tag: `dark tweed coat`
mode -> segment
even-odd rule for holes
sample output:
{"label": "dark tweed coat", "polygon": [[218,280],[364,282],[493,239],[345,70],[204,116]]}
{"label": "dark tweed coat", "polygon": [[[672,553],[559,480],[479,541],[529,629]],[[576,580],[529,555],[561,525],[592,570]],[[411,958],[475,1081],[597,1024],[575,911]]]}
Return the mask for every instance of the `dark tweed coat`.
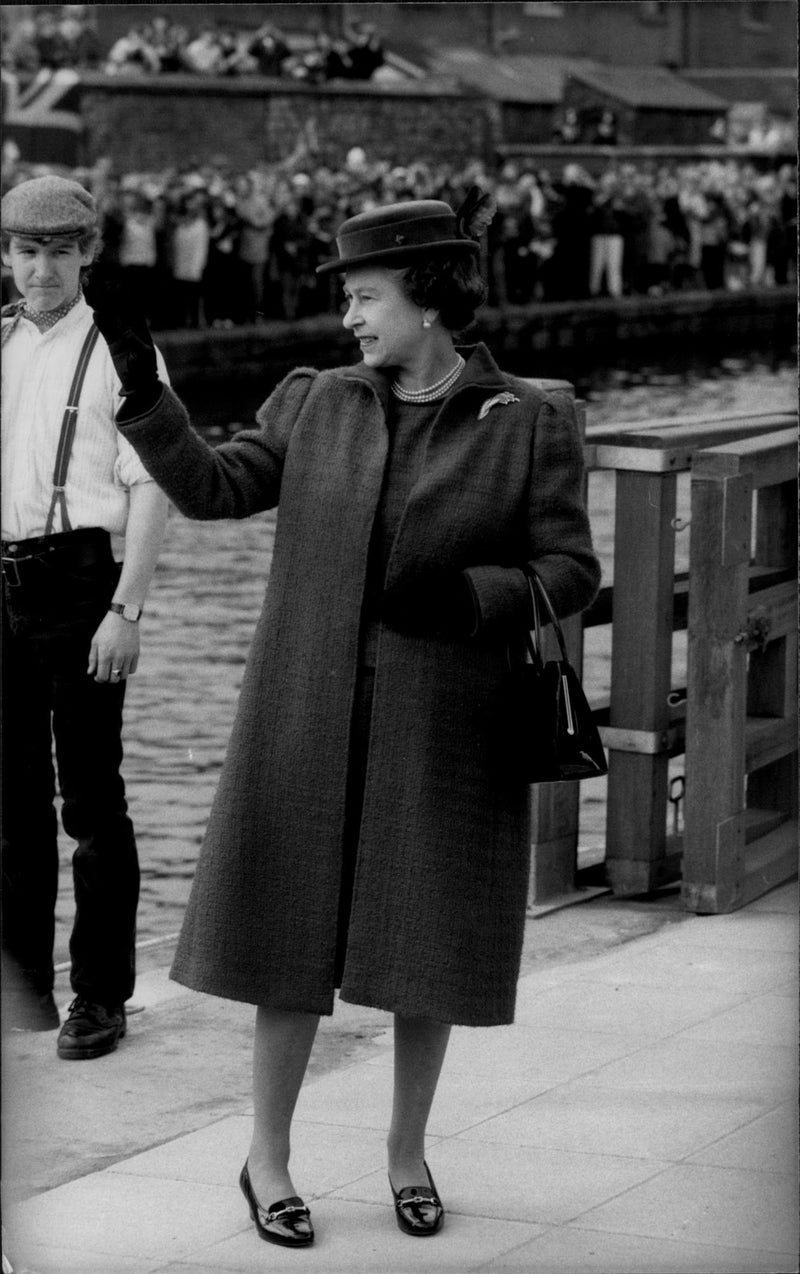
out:
{"label": "dark tweed coat", "polygon": [[[482,619],[472,639],[414,638],[383,627],[379,641],[369,756],[342,999],[391,1011],[469,1025],[501,1024],[512,1020],[523,935],[529,862],[529,792],[502,764],[508,674],[504,643],[510,626],[528,614],[523,563],[535,561],[561,615],[578,611],[592,600],[600,577],[581,496],[582,456],[570,397],[564,392],[544,393],[499,371],[483,345],[472,351],[460,386],[436,417],[421,473],[408,501],[389,563],[387,586],[429,569],[467,569]],[[299,370],[288,376],[256,414],[259,426],[214,449],[193,432],[176,397],[167,389],[155,409],[124,428],[151,473],[185,515],[199,519],[242,517],[279,505],[272,569],[246,671],[236,718],[172,969],[172,978],[200,991],[288,1010],[331,1013],[349,730],[358,663],[359,624],[368,548],[387,456],[386,377],[361,365],[336,371]],[[482,406],[503,392],[515,401]]]}

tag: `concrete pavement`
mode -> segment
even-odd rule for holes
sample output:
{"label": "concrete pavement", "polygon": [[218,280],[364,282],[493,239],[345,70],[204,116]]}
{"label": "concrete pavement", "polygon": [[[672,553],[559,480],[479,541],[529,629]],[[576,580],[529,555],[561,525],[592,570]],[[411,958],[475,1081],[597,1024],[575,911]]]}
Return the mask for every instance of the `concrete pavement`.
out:
{"label": "concrete pavement", "polygon": [[[253,1009],[194,994],[168,981],[163,956],[154,951],[140,977],[128,1037],[114,1055],[85,1064],[56,1060],[53,1035],[9,1035],[4,1041],[5,1252],[15,1274],[226,1274],[307,1269],[326,1274],[411,1274],[416,1271],[535,1271],[539,1274],[701,1274],[794,1274],[797,1269],[797,885],[789,883],[729,917],[695,917],[682,912],[673,895],[646,910],[600,897],[530,924],[515,1025],[490,1031],[455,1028],[430,1123],[427,1158],[448,1212],[443,1232],[421,1245],[395,1225],[385,1170],[385,1134],[391,1097],[391,1018],[343,1003],[323,1025],[297,1113],[293,1157],[294,1181],[312,1207],[318,1242],[306,1252],[288,1252],[258,1240],[236,1182],[249,1140],[249,1051]],[[592,937],[570,946],[569,933]]]}

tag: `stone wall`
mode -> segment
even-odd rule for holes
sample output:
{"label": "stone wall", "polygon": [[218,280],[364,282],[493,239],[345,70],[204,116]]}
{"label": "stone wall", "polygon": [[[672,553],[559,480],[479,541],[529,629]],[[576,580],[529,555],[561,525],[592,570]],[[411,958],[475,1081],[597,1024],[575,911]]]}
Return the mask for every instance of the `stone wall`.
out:
{"label": "stone wall", "polygon": [[397,90],[374,86],[308,88],[275,80],[253,79],[234,81],[167,75],[143,82],[85,75],[81,111],[85,122],[84,161],[90,165],[101,156],[113,156],[118,170],[146,170],[224,155],[238,169],[262,160],[277,162],[291,152],[306,121],[312,118],[326,162],[341,163],[351,147],[357,146],[401,165],[423,159],[459,162],[493,155],[494,130],[492,113],[481,99],[414,86]]}

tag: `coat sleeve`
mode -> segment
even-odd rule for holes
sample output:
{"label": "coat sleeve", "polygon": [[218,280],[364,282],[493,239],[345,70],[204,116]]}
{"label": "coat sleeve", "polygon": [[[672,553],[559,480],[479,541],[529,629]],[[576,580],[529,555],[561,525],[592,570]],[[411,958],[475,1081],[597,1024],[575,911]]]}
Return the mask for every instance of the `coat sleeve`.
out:
{"label": "coat sleeve", "polygon": [[[548,392],[538,412],[534,428],[528,507],[528,560],[541,576],[559,618],[584,610],[596,596],[600,581],[600,567],[593,549],[589,522],[583,498],[583,454],[573,401],[565,391]],[[488,634],[529,622],[530,612],[529,591],[522,564],[518,568],[487,565],[466,569],[478,618],[477,634]]]}
{"label": "coat sleeve", "polygon": [[192,427],[187,410],[172,390],[165,385],[157,402],[144,415],[122,422],[118,414],[117,427],[138,453],[147,470],[184,516],[200,520],[244,518],[277,505],[284,461],[292,430],[318,373],[311,369],[298,369],[285,378],[256,413],[257,429],[243,431],[230,441],[213,447]]}

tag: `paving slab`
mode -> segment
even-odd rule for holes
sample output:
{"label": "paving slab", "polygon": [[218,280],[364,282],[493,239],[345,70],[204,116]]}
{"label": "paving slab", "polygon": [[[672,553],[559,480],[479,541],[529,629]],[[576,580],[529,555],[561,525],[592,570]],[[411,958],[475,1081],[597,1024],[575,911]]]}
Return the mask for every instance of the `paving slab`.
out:
{"label": "paving slab", "polygon": [[518,1007],[517,1019],[521,1024],[573,1030],[586,1029],[647,1038],[665,1037],[698,1023],[741,1000],[741,994],[715,987],[698,988],[689,995],[684,990],[655,985],[617,982],[613,975],[601,970],[589,970],[585,978],[552,986],[541,991],[534,985],[526,987]]}
{"label": "paving slab", "polygon": [[775,1253],[798,1252],[797,1176],[784,1174],[747,1172],[739,1169],[684,1164],[672,1166],[656,1177],[589,1211],[576,1223],[593,1229],[725,1245]]}
{"label": "paving slab", "polygon": [[521,1274],[618,1274],[756,1274],[794,1274],[798,1264],[791,1253],[779,1254],[642,1236],[583,1231],[567,1225],[551,1229],[522,1246],[496,1258],[481,1268],[487,1271],[517,1271]]}
{"label": "paving slab", "polygon": [[[318,1238],[312,1248],[290,1253],[260,1241],[250,1231],[220,1242],[202,1254],[202,1259],[219,1274],[226,1270],[237,1274],[296,1273],[301,1262],[303,1270],[327,1274],[419,1274],[433,1270],[463,1274],[521,1244],[540,1231],[541,1227],[481,1217],[448,1216],[442,1233],[424,1241],[402,1234],[395,1224],[387,1186],[387,1202],[382,1205],[331,1198],[319,1201],[313,1210]],[[186,1261],[186,1269],[194,1271],[195,1266]]]}
{"label": "paving slab", "polygon": [[684,940],[694,946],[717,947],[745,950],[782,951],[792,955],[797,949],[797,930],[796,915],[782,908],[779,912],[769,911],[765,908],[760,911],[751,911],[748,907],[727,915],[694,917],[681,937],[675,932],[665,935],[665,942],[679,945]]}
{"label": "paving slab", "polygon": [[646,1161],[678,1161],[748,1123],[764,1111],[764,1105],[757,1102],[732,1101],[712,1093],[685,1093],[629,1090],[576,1082],[556,1089],[461,1134],[465,1141],[509,1147],[522,1146],[574,1153],[629,1156]]}
{"label": "paving slab", "polygon": [[[645,1042],[640,1037],[589,1030],[550,1028],[516,1022],[512,1025],[483,1032],[477,1048],[474,1033],[467,1029],[456,1029],[452,1032],[446,1062],[448,1075],[459,1073],[500,1081],[504,1075],[527,1075],[535,1085],[562,1083],[618,1058],[637,1052]],[[391,1064],[391,1054],[375,1058],[373,1064]]]}
{"label": "paving slab", "polygon": [[796,1168],[798,1155],[797,1116],[796,1102],[791,1101],[773,1110],[758,1116],[735,1131],[724,1136],[687,1158],[687,1162],[745,1169],[757,1172],[791,1173]]}
{"label": "paving slab", "polygon": [[[443,1181],[453,1183],[447,1190],[447,1214],[539,1223],[565,1222],[668,1168],[669,1164],[623,1156],[583,1154],[468,1140],[457,1137],[443,1140],[429,1150],[427,1157],[431,1172],[441,1190]],[[333,1193],[336,1198],[378,1203],[390,1198],[384,1169]]]}
{"label": "paving slab", "polygon": [[797,1269],[797,888],[790,884],[731,917],[661,916],[646,906],[613,929],[616,904],[600,898],[586,905],[600,921],[578,921],[574,949],[564,915],[535,921],[520,984],[518,1023],[491,1031],[457,1028],[433,1110],[427,1156],[448,1208],[443,1234],[422,1244],[397,1230],[385,1170],[385,1139],[391,1100],[391,1016],[343,1004],[323,1023],[295,1121],[292,1163],[297,1183],[313,1207],[318,1243],[300,1255],[258,1241],[236,1182],[250,1138],[252,1009],[193,994],[167,981],[163,950],[150,952],[137,992],[129,1037],[115,1054],[94,1063],[65,1065],[54,1057],[54,1034],[4,1039],[5,1244],[16,1274],[243,1274],[304,1268],[327,1274],[414,1274],[418,1271],[516,1270],[541,1274],[695,1274],[794,1274]]}
{"label": "paving slab", "polygon": [[[303,1087],[297,1104],[296,1117],[304,1122],[386,1130],[391,1113],[393,1074],[390,1066],[360,1066],[356,1068],[344,1068],[325,1076],[319,1082]],[[533,1093],[547,1090],[548,1081],[536,1081],[527,1073],[506,1071],[496,1076],[494,1082],[476,1083],[475,1076],[459,1071],[448,1075],[439,1086],[428,1126],[430,1135],[435,1138],[453,1135],[466,1127],[479,1124],[497,1114],[521,1104]]]}
{"label": "paving slab", "polygon": [[222,1239],[250,1229],[241,1208],[242,1197],[237,1189],[149,1177],[138,1177],[106,1171],[67,1184],[22,1203],[6,1221],[8,1250],[21,1265],[28,1259],[27,1245],[34,1235],[39,1246],[45,1246],[42,1240],[49,1237],[49,1247],[57,1251],[60,1247],[107,1258],[107,1274],[112,1274],[118,1262],[133,1255],[146,1261],[186,1258]]}
{"label": "paving slab", "polygon": [[735,1042],[742,1045],[755,1043],[789,1048],[796,1058],[796,1045],[798,1037],[798,1007],[795,984],[791,996],[767,992],[725,1010],[686,1030],[682,1038],[715,1041],[730,1045]]}
{"label": "paving slab", "polygon": [[635,1055],[613,1061],[572,1082],[572,1091],[590,1091],[594,1089],[616,1089],[628,1093],[661,1094],[702,1097],[712,1095],[728,1101],[747,1104],[776,1105],[791,1098],[797,1091],[797,1048],[739,1041],[734,1049],[727,1040],[688,1037],[688,1033],[682,1033],[638,1051]]}

